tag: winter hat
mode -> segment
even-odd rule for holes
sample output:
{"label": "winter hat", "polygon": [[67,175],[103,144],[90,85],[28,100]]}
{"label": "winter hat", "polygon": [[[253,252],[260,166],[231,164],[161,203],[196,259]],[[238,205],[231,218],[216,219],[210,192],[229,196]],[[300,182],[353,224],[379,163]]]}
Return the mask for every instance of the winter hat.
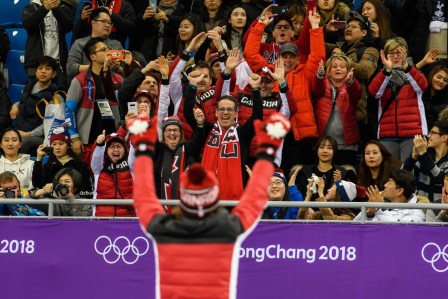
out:
{"label": "winter hat", "polygon": [[347,24],[351,21],[354,20],[356,20],[360,22],[360,26],[362,27],[362,30],[367,30],[371,35],[371,23],[368,19],[368,18],[362,15],[355,11],[350,11],[346,13],[344,17]]}
{"label": "winter hat", "polygon": [[166,127],[170,125],[174,125],[178,126],[182,131],[183,127],[183,126],[178,117],[179,116],[171,116],[163,119],[162,124],[162,133],[166,128]]}
{"label": "winter hat", "polygon": [[357,198],[361,198],[361,199],[366,197],[366,191],[364,187],[354,184],[354,183],[343,180],[339,180],[335,182],[337,189],[343,201],[349,202],[354,200]]}
{"label": "winter hat", "polygon": [[273,82],[271,81],[275,81],[274,80],[268,71],[269,70],[271,70],[271,72],[275,72],[274,71],[273,69],[266,66],[264,67],[262,67],[257,70],[256,74],[260,76],[263,81],[263,79]]}
{"label": "winter hat", "polygon": [[273,176],[280,178],[284,183],[286,187],[288,184],[287,185],[287,181],[282,169],[277,168],[273,174]]}
{"label": "winter hat", "polygon": [[59,133],[51,135],[50,140],[50,145],[55,141],[62,141],[66,143],[67,143],[68,146],[71,146],[71,139],[66,135],[62,133]]}
{"label": "winter hat", "polygon": [[180,181],[180,201],[181,199],[180,207],[185,211],[192,214],[197,214],[197,216],[202,218],[205,214],[214,210],[218,207],[219,197],[219,190],[217,178],[211,171],[204,169],[200,163],[193,163],[188,171],[181,174]]}
{"label": "winter hat", "polygon": [[106,150],[112,143],[113,142],[117,142],[122,143],[126,150],[125,139],[120,135],[116,133],[112,133],[107,136],[106,137],[105,141],[106,145]]}
{"label": "winter hat", "polygon": [[155,99],[154,97],[149,91],[145,90],[140,90],[135,93],[133,99],[135,101],[141,96],[145,96],[149,99],[151,103],[155,103]]}
{"label": "winter hat", "polygon": [[219,56],[217,52],[216,53],[212,53],[209,57],[210,64],[209,62],[210,67],[214,67],[212,66],[217,62],[219,62]]}

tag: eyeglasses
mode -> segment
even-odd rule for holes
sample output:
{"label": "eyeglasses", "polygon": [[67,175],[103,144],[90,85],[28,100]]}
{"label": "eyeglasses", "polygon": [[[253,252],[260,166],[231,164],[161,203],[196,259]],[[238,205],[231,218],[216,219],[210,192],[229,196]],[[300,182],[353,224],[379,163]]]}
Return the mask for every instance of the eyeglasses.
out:
{"label": "eyeglasses", "polygon": [[352,30],[359,29],[357,28],[361,29],[361,27],[359,26],[348,25],[345,30],[349,29]]}
{"label": "eyeglasses", "polygon": [[103,23],[103,25],[106,25],[111,26],[112,24],[112,22],[107,20],[102,19],[99,19],[95,20],[95,21]]}
{"label": "eyeglasses", "polygon": [[175,134],[179,134],[180,132],[180,130],[178,129],[166,129],[164,132],[168,134],[172,134],[171,133]]}
{"label": "eyeglasses", "polygon": [[395,56],[396,57],[400,57],[401,55],[401,53],[399,52],[390,52],[387,54],[391,56],[391,57]]}
{"label": "eyeglasses", "polygon": [[273,28],[279,30],[283,29],[286,30],[291,29],[291,26],[289,25],[277,25]]}
{"label": "eyeglasses", "polygon": [[93,54],[95,54],[99,52],[106,52],[109,48],[108,47],[104,47],[92,53]]}
{"label": "eyeglasses", "polygon": [[442,135],[442,133],[433,131],[432,129],[431,131],[429,131],[428,135],[433,134]]}
{"label": "eyeglasses", "polygon": [[116,149],[120,149],[124,148],[123,145],[118,144],[114,144],[110,146],[109,145],[109,149],[114,149],[112,150]]}
{"label": "eyeglasses", "polygon": [[275,180],[277,181],[270,182],[270,186],[273,186],[278,187],[284,182],[280,180]]}
{"label": "eyeglasses", "polygon": [[216,109],[219,110],[217,111],[224,113],[222,112],[226,112],[230,113],[234,111],[237,111],[233,108],[220,107]]}

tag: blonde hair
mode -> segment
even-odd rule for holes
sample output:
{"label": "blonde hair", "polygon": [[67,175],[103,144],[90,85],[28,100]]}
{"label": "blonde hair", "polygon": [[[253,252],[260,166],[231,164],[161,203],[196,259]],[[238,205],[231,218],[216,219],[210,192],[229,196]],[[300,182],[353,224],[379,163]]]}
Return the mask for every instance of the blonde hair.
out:
{"label": "blonde hair", "polygon": [[330,66],[333,60],[339,60],[345,62],[347,69],[350,70],[353,66],[351,59],[344,55],[340,54],[334,54],[328,58],[325,64],[325,69],[327,73],[328,74]]}
{"label": "blonde hair", "polygon": [[409,52],[408,47],[408,45],[405,39],[401,37],[394,37],[396,38],[392,38],[387,41],[384,47],[384,51],[386,55],[390,53],[389,52],[396,48],[401,46],[405,48],[406,50],[406,52],[407,56]]}

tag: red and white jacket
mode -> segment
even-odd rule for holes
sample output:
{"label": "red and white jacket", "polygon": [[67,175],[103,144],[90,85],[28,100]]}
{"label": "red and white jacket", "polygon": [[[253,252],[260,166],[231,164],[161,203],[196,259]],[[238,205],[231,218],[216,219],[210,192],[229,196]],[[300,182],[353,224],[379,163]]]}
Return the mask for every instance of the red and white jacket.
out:
{"label": "red and white jacket", "polygon": [[[360,135],[356,115],[356,107],[357,103],[361,97],[361,88],[359,82],[355,79],[351,85],[345,84],[337,89],[336,96],[334,103],[339,109],[343,127],[344,129],[344,141],[345,145],[351,145],[359,143]],[[320,79],[316,77],[316,83],[313,89],[313,95],[315,99],[315,106],[314,106],[318,131],[320,137],[324,135],[333,109],[333,92],[329,81],[327,77]]]}
{"label": "red and white jacket", "polygon": [[379,121],[377,138],[411,138],[417,135],[427,135],[428,131],[422,95],[428,87],[428,83],[424,75],[414,67],[409,66],[405,71],[407,81],[402,86],[398,93],[390,105],[382,114],[385,107],[392,94],[390,79],[392,75],[384,70],[378,73],[372,81],[368,88],[368,92],[377,99],[379,99],[378,116]]}

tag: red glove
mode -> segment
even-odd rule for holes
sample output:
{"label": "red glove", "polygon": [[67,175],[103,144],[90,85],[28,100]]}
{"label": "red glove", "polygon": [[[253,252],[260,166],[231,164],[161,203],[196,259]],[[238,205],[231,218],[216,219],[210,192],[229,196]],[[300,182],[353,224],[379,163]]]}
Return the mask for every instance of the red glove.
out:
{"label": "red glove", "polygon": [[289,121],[286,117],[279,113],[273,113],[263,122],[259,120],[254,120],[254,125],[258,142],[257,157],[267,159],[273,161],[275,157],[275,154],[283,139],[290,129],[291,126]]}
{"label": "red glove", "polygon": [[143,154],[153,156],[155,148],[156,143],[158,138],[157,127],[157,117],[153,117],[152,121],[148,121],[148,116],[145,114],[139,114],[137,117],[130,121],[127,127],[130,134],[130,139],[135,148],[135,152],[136,156]]}

